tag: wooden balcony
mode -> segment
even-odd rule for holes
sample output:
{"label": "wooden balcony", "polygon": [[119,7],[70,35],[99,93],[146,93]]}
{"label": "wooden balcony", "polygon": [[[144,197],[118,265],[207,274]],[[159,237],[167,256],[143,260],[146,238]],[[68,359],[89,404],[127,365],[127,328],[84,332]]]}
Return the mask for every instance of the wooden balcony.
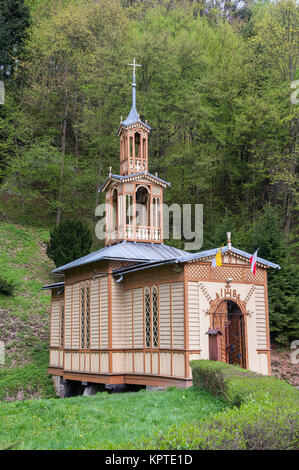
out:
{"label": "wooden balcony", "polygon": [[143,241],[150,242],[161,243],[161,227],[156,227],[137,225],[126,225],[124,226],[120,226],[114,229],[106,231],[106,243],[113,243],[124,240],[131,241]]}

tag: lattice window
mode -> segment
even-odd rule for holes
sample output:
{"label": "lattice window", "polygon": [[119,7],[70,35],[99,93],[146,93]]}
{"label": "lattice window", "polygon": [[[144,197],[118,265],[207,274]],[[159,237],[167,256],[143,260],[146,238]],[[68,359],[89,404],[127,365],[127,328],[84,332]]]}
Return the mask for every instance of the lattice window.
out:
{"label": "lattice window", "polygon": [[80,293],[81,297],[81,339],[80,343],[82,349],[89,348],[90,346],[90,288],[89,281],[85,281],[87,282],[81,284],[81,289]]}
{"label": "lattice window", "polygon": [[63,300],[60,304],[60,346],[63,347],[64,345],[64,302]]}
{"label": "lattice window", "polygon": [[144,299],[145,305],[144,303],[145,309],[145,344],[147,348],[151,348],[151,316],[150,293],[150,289],[149,287],[145,287],[144,292]]}
{"label": "lattice window", "polygon": [[157,286],[153,285],[151,289],[148,285],[144,290],[144,296],[145,318],[145,346],[148,348],[157,348],[159,343],[159,330],[158,307],[158,291]]}
{"label": "lattice window", "polygon": [[86,317],[85,324],[86,322],[85,335],[85,344],[87,349],[91,348],[90,347],[90,289],[89,280],[86,285],[85,293],[86,299]]}
{"label": "lattice window", "polygon": [[153,285],[152,290],[152,320],[153,340],[153,346],[154,348],[158,347],[158,335],[159,331],[158,318],[158,294],[157,287]]}
{"label": "lattice window", "polygon": [[81,348],[84,348],[85,342],[85,294],[84,283],[82,283],[81,286]]}

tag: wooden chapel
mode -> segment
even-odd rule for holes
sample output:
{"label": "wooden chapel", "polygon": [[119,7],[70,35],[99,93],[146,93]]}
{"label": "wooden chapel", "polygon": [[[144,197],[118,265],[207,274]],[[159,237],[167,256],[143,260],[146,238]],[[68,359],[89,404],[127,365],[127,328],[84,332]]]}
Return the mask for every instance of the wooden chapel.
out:
{"label": "wooden chapel", "polygon": [[50,360],[48,373],[68,381],[78,381],[85,384],[126,384],[188,387],[193,383],[189,361],[195,359],[214,359],[234,364],[264,374],[270,374],[270,348],[267,285],[267,271],[269,267],[280,269],[278,265],[257,257],[256,276],[251,273],[249,260],[252,255],[232,246],[229,235],[227,245],[222,250],[222,266],[213,267],[211,262],[219,248],[191,254],[163,243],[163,192],[170,184],[148,171],[148,139],[151,129],[147,123],[140,120],[136,106],[135,59],[133,61],[132,106],[127,119],[121,122],[118,131],[120,142],[120,174],[110,173],[100,190],[106,197],[106,218],[105,247],[95,252],[55,269],[54,273],[64,274],[64,281],[43,287],[52,291],[51,313]]}

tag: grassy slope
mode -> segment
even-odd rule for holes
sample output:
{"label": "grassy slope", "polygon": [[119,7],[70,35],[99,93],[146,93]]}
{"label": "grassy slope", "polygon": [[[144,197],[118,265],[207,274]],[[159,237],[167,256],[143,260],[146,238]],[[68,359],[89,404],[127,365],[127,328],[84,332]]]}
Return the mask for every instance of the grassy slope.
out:
{"label": "grassy slope", "polygon": [[221,411],[227,407],[223,402],[205,391],[193,388],[186,390],[170,388],[165,392],[146,392],[114,394],[101,393],[91,397],[78,397],[61,400],[57,399],[37,400],[9,403],[0,402],[0,448],[4,448],[12,444],[19,449],[95,449],[128,448],[130,442],[135,441],[143,437],[149,437],[152,432],[164,431],[173,424],[197,422],[198,420]]}
{"label": "grassy slope", "polygon": [[53,396],[53,389],[50,378],[46,375],[46,369],[48,362],[49,322],[50,300],[49,293],[41,290],[42,285],[51,281],[51,270],[53,266],[45,252],[45,242],[50,235],[47,230],[22,226],[7,222],[0,222],[0,276],[9,281],[13,281],[16,286],[14,296],[8,297],[0,294],[0,340],[5,341],[5,366],[0,366],[0,399],[9,399],[27,397],[42,397]]}

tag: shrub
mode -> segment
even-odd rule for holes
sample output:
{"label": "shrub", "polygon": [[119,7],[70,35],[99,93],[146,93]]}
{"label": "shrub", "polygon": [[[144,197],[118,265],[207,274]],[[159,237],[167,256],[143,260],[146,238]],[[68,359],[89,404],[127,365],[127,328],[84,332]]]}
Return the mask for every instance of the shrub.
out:
{"label": "shrub", "polygon": [[15,288],[15,286],[13,282],[7,281],[1,277],[0,278],[0,294],[6,295],[7,296],[12,296]]}
{"label": "shrub", "polygon": [[197,424],[185,424],[171,427],[166,433],[161,432],[152,438],[142,442],[139,446],[144,449],[177,450],[182,449],[193,450],[279,450],[298,449],[299,433],[298,412],[290,406],[285,406],[271,403],[262,407],[258,404],[245,405],[240,409],[235,408],[217,415],[213,418],[204,420]]}
{"label": "shrub", "polygon": [[209,390],[215,395],[221,396],[229,406],[239,406],[243,403],[254,401],[284,401],[288,396],[288,400],[292,400],[298,403],[299,394],[295,388],[287,383],[280,380],[278,378],[266,376],[228,364],[220,362],[204,360],[191,362],[194,385]]}
{"label": "shrub", "polygon": [[47,254],[55,263],[56,267],[61,266],[86,255],[90,252],[93,240],[91,231],[89,227],[81,221],[70,220],[63,221],[51,231],[50,237],[50,241],[47,248]]}
{"label": "shrub", "polygon": [[265,376],[224,363],[205,360],[191,362],[194,385],[209,390],[214,394],[222,397],[231,408],[227,411],[214,416],[196,424],[185,424],[171,427],[166,433],[156,434],[153,438],[139,443],[140,448],[147,449],[176,450],[181,449],[220,450],[261,450],[265,449],[278,450],[299,449],[299,395],[297,390],[287,383],[275,378]]}

